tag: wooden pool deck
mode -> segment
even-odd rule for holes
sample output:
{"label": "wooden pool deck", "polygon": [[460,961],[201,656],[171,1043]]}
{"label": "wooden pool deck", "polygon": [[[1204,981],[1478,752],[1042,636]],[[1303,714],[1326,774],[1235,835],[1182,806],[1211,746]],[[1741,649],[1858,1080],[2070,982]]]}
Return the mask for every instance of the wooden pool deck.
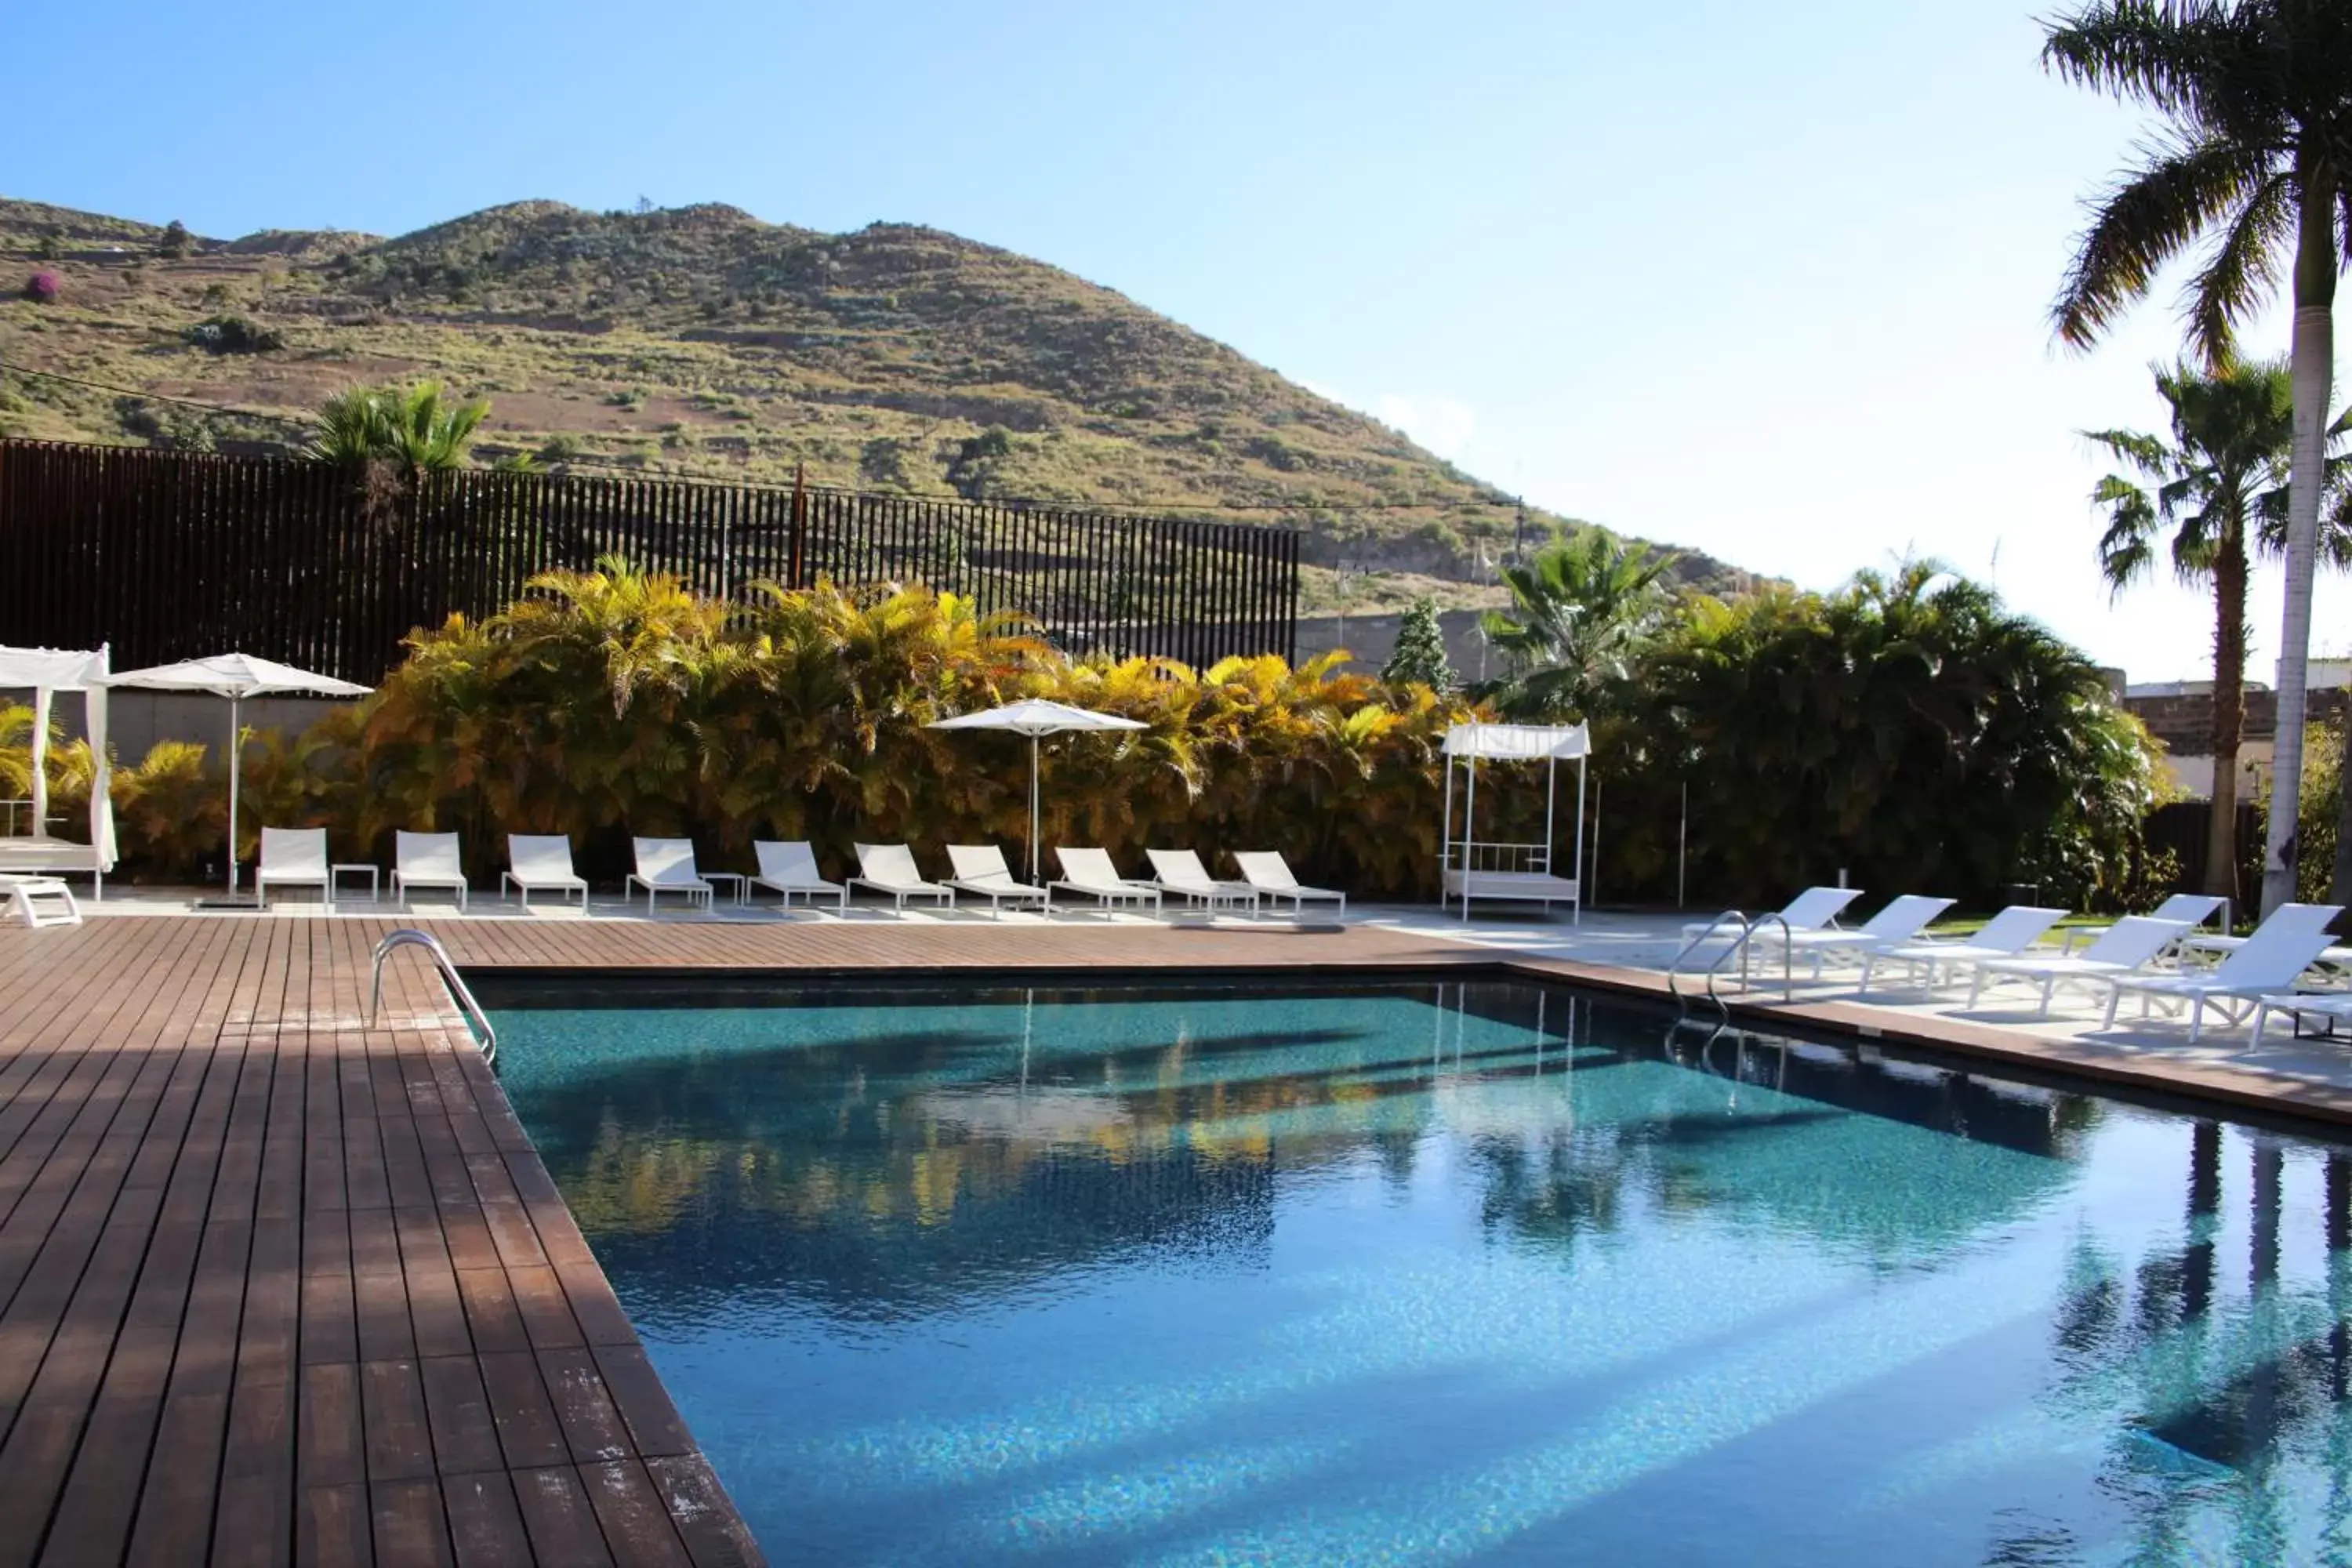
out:
{"label": "wooden pool deck", "polygon": [[[1515,969],[1646,992],[1663,987],[1655,973],[1513,955],[1400,929],[822,921],[731,922],[149,915],[37,931],[0,926],[0,1564],[738,1564],[764,1561],[653,1372],[621,1308],[503,1094],[421,955],[404,952],[388,966],[381,1026],[362,1016],[373,943],[398,924],[434,930],[464,966],[489,969],[1015,972]],[[2196,1079],[2147,1053],[1954,1025],[1828,1002],[1760,1011],[1849,1033],[1885,1033],[2064,1070],[2352,1121],[2352,1089]]]}

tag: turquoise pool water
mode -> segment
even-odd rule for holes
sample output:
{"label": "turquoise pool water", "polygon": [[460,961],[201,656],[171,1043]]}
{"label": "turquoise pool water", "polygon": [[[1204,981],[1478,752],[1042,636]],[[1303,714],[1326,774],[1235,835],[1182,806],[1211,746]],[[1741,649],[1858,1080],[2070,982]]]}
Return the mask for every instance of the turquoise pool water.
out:
{"label": "turquoise pool water", "polygon": [[755,991],[640,984],[604,993],[508,983],[491,997],[507,1089],[698,1437],[774,1561],[835,1563],[2177,1563],[2352,1562],[2352,1159],[2328,1143],[1816,1044],[1722,1036],[1631,1005],[1501,982],[1343,988]]}

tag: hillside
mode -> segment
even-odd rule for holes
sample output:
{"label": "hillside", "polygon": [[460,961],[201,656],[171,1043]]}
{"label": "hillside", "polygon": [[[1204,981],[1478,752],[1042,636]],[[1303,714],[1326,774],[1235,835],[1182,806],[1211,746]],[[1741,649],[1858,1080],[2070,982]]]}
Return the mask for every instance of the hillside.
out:
{"label": "hillside", "polygon": [[[344,384],[433,375],[493,404],[480,455],[780,483],[803,464],[812,481],[868,489],[1132,506],[1293,523],[1311,531],[1309,601],[1391,604],[1437,577],[1449,602],[1473,602],[1476,558],[1560,521],[1531,510],[1524,525],[1507,498],[1403,437],[1124,298],[1045,264],[926,227],[881,224],[842,236],[764,223],[726,205],[595,215],[545,201],[505,205],[402,237],[270,230],[226,243],[37,203],[0,201],[0,360],[142,392],[298,418]],[[0,377],[0,434],[236,447],[296,437],[281,420],[225,415],[32,377]],[[1685,580],[1723,590],[1746,576],[1706,556],[1685,555]],[[54,301],[17,297],[35,269],[57,275]],[[191,333],[224,317],[250,331]]]}

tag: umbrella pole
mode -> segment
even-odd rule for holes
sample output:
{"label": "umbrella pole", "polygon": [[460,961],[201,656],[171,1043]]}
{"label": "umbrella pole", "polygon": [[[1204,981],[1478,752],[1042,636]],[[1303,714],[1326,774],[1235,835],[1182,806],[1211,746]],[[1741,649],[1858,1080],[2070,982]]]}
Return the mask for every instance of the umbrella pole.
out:
{"label": "umbrella pole", "polygon": [[1031,878],[1033,884],[1038,882],[1041,864],[1039,793],[1039,757],[1040,737],[1032,734],[1032,766],[1029,845],[1031,852]]}
{"label": "umbrella pole", "polygon": [[228,762],[229,782],[229,808],[226,847],[228,898],[236,899],[239,881],[236,837],[241,758],[240,701],[232,695],[230,737]]}

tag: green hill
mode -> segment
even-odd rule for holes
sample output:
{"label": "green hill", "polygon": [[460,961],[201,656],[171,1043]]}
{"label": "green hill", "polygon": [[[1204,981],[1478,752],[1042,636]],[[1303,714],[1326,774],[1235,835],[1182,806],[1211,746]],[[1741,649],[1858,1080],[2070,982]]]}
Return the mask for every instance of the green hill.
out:
{"label": "green hill", "polygon": [[[764,223],[724,205],[597,215],[543,201],[502,205],[398,237],[273,230],[226,242],[171,237],[159,226],[0,199],[0,362],[190,401],[299,416],[342,385],[433,374],[494,407],[479,454],[780,483],[803,464],[812,481],[867,489],[1131,506],[1292,523],[1311,532],[1309,601],[1391,602],[1437,578],[1448,601],[1473,602],[1477,554],[1563,521],[1531,510],[1524,522],[1507,497],[1373,420],[1312,394],[1229,348],[1056,268],[933,229],[884,223],[840,236]],[[42,437],[244,447],[294,439],[288,426],[34,377],[0,376],[0,433]],[[1685,580],[1721,590],[1748,579],[1712,558],[1685,554]],[[18,299],[19,279],[45,268],[58,278],[55,301]],[[249,325],[245,334],[191,333],[222,317]]]}

